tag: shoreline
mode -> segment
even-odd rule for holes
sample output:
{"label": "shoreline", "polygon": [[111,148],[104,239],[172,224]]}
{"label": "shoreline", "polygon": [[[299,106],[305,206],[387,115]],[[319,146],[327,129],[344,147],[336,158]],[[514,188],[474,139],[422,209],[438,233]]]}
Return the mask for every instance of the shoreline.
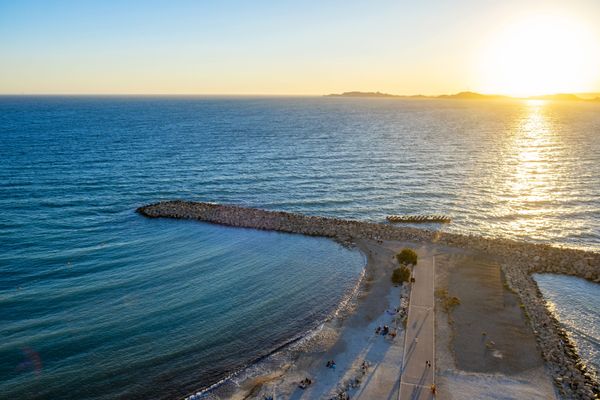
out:
{"label": "shoreline", "polygon": [[358,301],[358,297],[365,283],[366,272],[369,267],[366,255],[358,245],[354,247],[364,256],[364,264],[363,269],[350,291],[341,298],[338,304],[326,318],[313,327],[301,333],[287,341],[263,356],[258,358],[214,383],[193,393],[183,396],[184,400],[231,398],[231,390],[228,385],[238,387],[245,382],[250,382],[265,374],[276,375],[282,370],[281,374],[285,373],[285,364],[303,351],[303,346],[310,342],[319,340],[319,334],[327,324],[331,324],[338,319],[351,315]]}
{"label": "shoreline", "polygon": [[436,232],[376,223],[311,216],[277,211],[271,211],[218,204],[177,201],[168,201],[137,208],[140,214],[152,218],[194,219],[223,225],[317,236],[329,237],[348,244],[358,239],[421,243],[482,253],[497,260],[500,264],[508,286],[521,300],[526,315],[536,338],[539,349],[561,395],[567,398],[593,398],[600,393],[600,385],[587,371],[586,367],[559,321],[550,313],[536,283],[530,275],[534,273],[555,273],[578,276],[600,284],[600,253],[535,244],[505,239],[490,239],[470,235]]}
{"label": "shoreline", "polygon": [[[259,375],[246,377],[237,382],[236,390],[226,391],[216,390],[206,397],[213,399],[263,399],[272,396],[276,398],[337,398],[345,393],[355,398],[363,393],[372,392],[374,387],[368,380],[375,369],[385,370],[390,368],[378,358],[378,354],[383,357],[391,348],[403,349],[403,340],[402,329],[391,324],[400,314],[392,315],[388,312],[390,308],[400,307],[402,295],[406,296],[407,287],[394,286],[390,281],[388,267],[393,262],[392,251],[371,241],[358,241],[355,246],[368,258],[364,276],[347,305],[341,307],[341,311],[288,350],[289,354],[285,362],[268,369],[260,371]],[[389,324],[397,335],[393,338],[374,334],[376,324]],[[310,378],[313,382],[307,389],[300,389],[298,383],[305,378]],[[332,369],[326,367],[327,360],[335,360],[338,368]],[[395,362],[399,373],[401,357],[393,357]],[[367,372],[361,366],[364,360],[370,364]],[[365,398],[378,398],[364,394]]]}

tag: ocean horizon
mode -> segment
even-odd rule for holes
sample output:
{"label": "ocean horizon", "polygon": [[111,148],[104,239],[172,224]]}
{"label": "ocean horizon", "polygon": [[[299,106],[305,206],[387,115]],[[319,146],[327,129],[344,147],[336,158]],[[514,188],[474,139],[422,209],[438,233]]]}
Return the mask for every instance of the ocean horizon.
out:
{"label": "ocean horizon", "polygon": [[[147,220],[135,213],[136,207],[156,201],[178,199],[215,202],[382,223],[389,214],[444,214],[452,217],[452,224],[425,224],[418,227],[600,251],[600,114],[596,103],[506,100],[499,101],[369,99],[312,97],[198,96],[0,96],[0,131],[4,140],[0,150],[0,231],[1,235],[0,280],[0,392],[14,398],[179,398],[222,380],[319,326],[354,289],[366,263],[364,255],[328,239],[224,227],[194,222]],[[599,327],[584,334],[592,344],[588,353],[597,358]],[[559,291],[547,276],[544,289]]]}

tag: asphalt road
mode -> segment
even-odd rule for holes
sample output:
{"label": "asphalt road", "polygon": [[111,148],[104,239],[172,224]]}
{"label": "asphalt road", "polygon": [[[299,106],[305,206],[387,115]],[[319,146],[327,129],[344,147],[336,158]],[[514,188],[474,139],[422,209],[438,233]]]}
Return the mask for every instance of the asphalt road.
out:
{"label": "asphalt road", "polygon": [[[434,395],[431,388],[434,384],[435,356],[434,309],[434,257],[430,255],[426,257],[420,257],[418,265],[414,267],[413,274],[415,281],[412,285],[405,338],[404,351],[400,381],[399,400],[414,400],[433,399]],[[431,362],[431,367],[427,366],[427,361]]]}

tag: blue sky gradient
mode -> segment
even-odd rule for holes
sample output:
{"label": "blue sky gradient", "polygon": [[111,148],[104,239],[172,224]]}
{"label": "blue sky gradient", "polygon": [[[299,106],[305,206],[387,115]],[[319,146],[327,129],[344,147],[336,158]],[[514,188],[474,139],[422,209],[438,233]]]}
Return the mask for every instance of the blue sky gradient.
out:
{"label": "blue sky gradient", "polygon": [[[516,15],[542,11],[567,12],[587,23],[585,19],[600,15],[600,1],[572,1],[567,8],[561,2],[519,1],[509,0],[500,4],[494,1],[307,1],[155,1],[0,1],[0,93],[161,93],[238,94],[317,94],[348,90],[379,90],[397,93],[440,93],[479,88],[473,67],[487,36],[500,24]],[[595,82],[590,84],[590,91],[598,89]]]}

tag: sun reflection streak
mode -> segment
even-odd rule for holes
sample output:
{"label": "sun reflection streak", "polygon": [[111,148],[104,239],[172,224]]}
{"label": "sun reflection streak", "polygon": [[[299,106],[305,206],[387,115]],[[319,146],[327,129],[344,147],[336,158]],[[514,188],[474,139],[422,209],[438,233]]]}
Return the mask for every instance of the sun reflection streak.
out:
{"label": "sun reflection streak", "polygon": [[547,221],[543,216],[558,195],[556,188],[561,174],[559,162],[562,156],[562,149],[561,140],[552,129],[552,121],[548,114],[548,105],[545,101],[535,100],[524,101],[524,113],[522,118],[518,120],[513,129],[513,139],[510,143],[512,153],[505,168],[507,168],[505,185],[507,202],[502,213],[507,216],[508,224],[506,228],[512,231],[527,234],[547,228],[543,226]]}
{"label": "sun reflection streak", "polygon": [[527,102],[528,110],[528,114],[519,128],[520,134],[515,138],[516,160],[517,162],[513,185],[513,193],[520,198],[524,198],[530,201],[540,201],[549,198],[550,193],[548,193],[546,184],[550,183],[550,173],[551,167],[547,159],[547,150],[549,143],[549,127],[544,115],[543,104]]}

